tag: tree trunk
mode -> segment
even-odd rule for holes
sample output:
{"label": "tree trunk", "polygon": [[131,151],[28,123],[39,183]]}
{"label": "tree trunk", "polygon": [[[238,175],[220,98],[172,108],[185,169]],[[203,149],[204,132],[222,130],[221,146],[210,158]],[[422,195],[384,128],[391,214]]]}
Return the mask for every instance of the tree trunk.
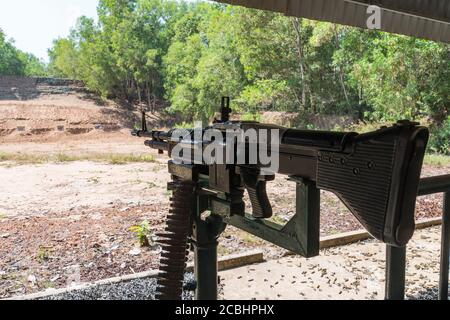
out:
{"label": "tree trunk", "polygon": [[138,102],[140,106],[142,102],[141,95],[141,91],[140,87],[136,81],[136,88],[138,96]]}
{"label": "tree trunk", "polygon": [[299,62],[299,69],[300,75],[302,82],[302,89],[301,102],[303,106],[303,108],[306,108],[306,91],[305,74],[305,70],[303,62],[303,45],[301,37],[301,19],[297,18],[293,18],[292,20],[292,24],[294,29],[296,33],[296,41],[297,51]]}
{"label": "tree trunk", "polygon": [[[296,34],[296,44],[299,63],[299,68],[300,76],[302,80],[302,101],[303,107],[306,111],[307,104],[307,100],[309,100],[311,105],[310,104],[311,109],[314,114],[317,112],[313,95],[310,85],[307,72],[307,68],[304,61],[305,54],[304,53],[304,46],[301,33],[302,31],[302,18],[293,18],[292,23],[294,30]],[[307,98],[309,94],[309,99]]]}
{"label": "tree trunk", "polygon": [[153,114],[156,110],[156,96],[154,92],[155,90],[155,81],[153,77],[152,79],[152,83],[151,87],[152,97],[153,98],[152,101],[153,105],[152,106],[152,112]]}
{"label": "tree trunk", "polygon": [[154,111],[152,105],[151,99],[150,88],[149,82],[147,80],[146,84],[147,104],[148,108],[151,112],[153,115]]}
{"label": "tree trunk", "polygon": [[[344,73],[342,65],[339,62],[338,69],[339,79],[348,108],[351,109],[351,106],[349,97],[345,84],[344,77]],[[334,30],[335,46],[336,50],[338,50],[340,46],[338,34],[336,26],[334,26],[333,29]]]}

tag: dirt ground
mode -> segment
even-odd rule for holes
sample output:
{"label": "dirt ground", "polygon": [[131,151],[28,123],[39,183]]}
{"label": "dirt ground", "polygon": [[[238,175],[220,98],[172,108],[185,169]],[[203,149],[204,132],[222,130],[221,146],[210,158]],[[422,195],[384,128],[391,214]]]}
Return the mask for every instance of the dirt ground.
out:
{"label": "dirt ground", "polygon": [[[85,282],[157,268],[158,247],[140,248],[135,235],[129,229],[147,219],[153,234],[162,229],[169,204],[169,194],[165,188],[169,178],[166,167],[167,158],[147,149],[143,144],[144,140],[130,137],[128,130],[123,132],[79,135],[49,135],[0,143],[0,154],[21,154],[24,161],[0,161],[0,175],[3,181],[0,187],[0,298],[67,286],[73,283]],[[335,196],[322,192],[322,235],[328,235],[362,228]],[[286,252],[230,226],[221,239],[220,254],[225,255],[256,248],[262,248],[269,259],[283,256]],[[274,208],[276,222],[285,223],[294,213],[295,184],[286,182],[286,177],[279,177],[269,185],[269,192]],[[26,161],[30,155],[50,156],[55,155],[77,156],[81,159],[93,154],[100,158],[112,155],[133,155],[137,157],[152,154],[152,161],[114,164],[107,161],[70,161],[40,162]],[[440,216],[442,201],[439,195],[419,199],[418,218]],[[428,168],[423,171],[425,176],[449,173],[450,167]]]}
{"label": "dirt ground", "polygon": [[[309,259],[293,256],[283,258],[220,273],[223,290],[223,298],[231,300],[381,300],[385,297],[385,266],[386,246],[374,240],[370,240],[350,245],[322,250],[319,256]],[[406,297],[410,300],[436,300],[438,295],[441,227],[434,227],[418,231],[410,243],[407,253],[406,278]]]}

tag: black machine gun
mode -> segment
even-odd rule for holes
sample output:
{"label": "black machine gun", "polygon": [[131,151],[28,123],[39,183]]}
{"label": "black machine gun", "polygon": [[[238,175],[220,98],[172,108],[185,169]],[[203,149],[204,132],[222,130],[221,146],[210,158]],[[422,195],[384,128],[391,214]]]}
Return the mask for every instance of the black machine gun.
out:
{"label": "black machine gun", "polygon": [[[415,229],[415,205],[422,166],[429,135],[428,129],[406,120],[389,127],[365,134],[316,131],[292,129],[252,122],[230,121],[230,98],[222,98],[221,118],[209,127],[197,130],[148,131],[144,113],[143,120],[143,130],[133,132],[135,136],[151,138],[144,144],[162,153],[167,152],[172,159],[169,163],[169,170],[173,180],[168,186],[173,193],[166,231],[160,238],[160,242],[163,247],[159,284],[161,289],[159,299],[180,299],[187,255],[186,248],[190,242],[196,249],[196,256],[202,254],[202,248],[213,246],[228,223],[291,251],[307,257],[318,255],[320,242],[318,204],[321,190],[329,191],[337,195],[373,237],[389,245],[401,247],[406,245],[412,237]],[[266,184],[274,179],[275,174],[286,175],[297,184],[297,215],[285,226],[279,226],[268,220],[274,214],[266,190]],[[244,199],[245,189],[249,195],[253,213],[246,216]],[[271,166],[261,158],[261,149],[278,162],[276,166]],[[236,138],[241,132],[256,132],[256,140],[245,137],[240,140]],[[214,143],[215,162],[203,154]],[[276,131],[278,135],[260,134],[263,130]],[[206,212],[212,212],[206,219],[201,215]],[[214,132],[214,138],[207,134],[208,129]],[[242,149],[237,148],[237,140],[241,141]]]}

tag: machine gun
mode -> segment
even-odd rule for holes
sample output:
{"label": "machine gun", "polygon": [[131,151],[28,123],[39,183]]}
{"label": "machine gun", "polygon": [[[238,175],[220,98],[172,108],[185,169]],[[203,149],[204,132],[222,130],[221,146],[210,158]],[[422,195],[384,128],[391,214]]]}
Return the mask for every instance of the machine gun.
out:
{"label": "machine gun", "polygon": [[[321,189],[336,194],[373,237],[389,245],[400,247],[405,246],[412,237],[415,229],[415,205],[422,165],[429,134],[428,129],[410,121],[399,121],[396,125],[365,134],[316,131],[292,129],[252,122],[230,121],[230,98],[222,98],[221,118],[209,127],[198,130],[186,130],[181,134],[174,129],[167,132],[147,130],[147,125],[143,114],[143,130],[133,132],[135,136],[151,138],[144,144],[162,153],[167,152],[172,159],[168,164],[172,180],[168,187],[173,192],[166,230],[158,236],[163,249],[158,283],[160,288],[159,299],[180,299],[189,245],[193,245],[197,262],[207,255],[210,262],[217,259],[217,240],[228,223],[284,248],[306,257],[319,255],[320,232],[319,207]],[[274,214],[266,190],[266,184],[274,179],[276,173],[285,175],[297,184],[297,214],[283,227],[268,220]],[[235,137],[228,132],[249,132],[256,132],[259,139],[263,130],[278,130],[277,139],[267,135],[259,142],[247,139],[243,139],[244,156],[240,157]],[[259,156],[255,156],[262,149],[279,160],[276,168],[269,167]],[[211,279],[217,278],[217,262],[215,266],[197,266],[196,273],[212,273]],[[212,162],[201,154],[213,144],[217,147],[212,154],[219,158],[228,160]],[[252,214],[245,214],[244,190],[248,192],[252,207]],[[207,130],[215,131],[215,137],[205,139]],[[225,150],[231,144],[232,156]],[[207,292],[209,287],[205,287],[201,292]],[[211,212],[205,219],[204,212]],[[197,286],[208,286],[199,282]]]}

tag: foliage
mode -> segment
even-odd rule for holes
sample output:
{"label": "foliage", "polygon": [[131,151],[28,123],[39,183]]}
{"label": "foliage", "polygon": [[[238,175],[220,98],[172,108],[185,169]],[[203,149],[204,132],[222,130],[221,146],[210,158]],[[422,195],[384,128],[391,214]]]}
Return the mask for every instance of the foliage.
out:
{"label": "foliage", "polygon": [[101,0],[98,7],[98,23],[86,17],[81,17],[67,39],[59,39],[55,41],[53,48],[49,50],[50,62],[49,68],[53,75],[83,80],[90,89],[99,93],[104,97],[115,97],[143,103],[144,99],[150,108],[154,109],[157,101],[163,97],[162,62],[162,57],[166,54],[172,34],[173,19],[184,6],[179,6],[173,1],[150,0]]}
{"label": "foliage", "polygon": [[431,152],[438,153],[445,155],[450,155],[450,117],[446,117],[448,118],[440,125],[436,125],[432,126],[430,142],[429,143],[429,149]]}
{"label": "foliage", "polygon": [[78,69],[78,53],[75,47],[75,43],[70,39],[59,39],[54,41],[52,49],[48,52],[51,62],[49,69],[50,73],[55,76],[64,77],[75,79],[79,78]]}
{"label": "foliage", "polygon": [[6,39],[6,36],[0,28],[0,75],[7,75],[30,76],[45,76],[47,73],[45,64],[32,54],[26,53],[19,50],[14,46],[14,41]]}
{"label": "foliage", "polygon": [[140,245],[143,247],[149,247],[150,245],[150,238],[149,240],[150,230],[149,221],[146,220],[142,222],[139,225],[131,227],[129,230],[135,234],[138,240]]}
{"label": "foliage", "polygon": [[14,46],[12,42],[5,39],[5,34],[0,29],[0,75],[22,75],[24,72],[24,67],[22,62],[19,56],[19,52]]}
{"label": "foliage", "polygon": [[24,65],[24,75],[27,76],[35,76],[42,77],[47,76],[48,72],[46,66],[42,61],[32,54],[28,53],[24,53],[20,52],[20,58]]}
{"label": "foliage", "polygon": [[419,119],[429,115],[436,121],[442,121],[450,106],[449,94],[450,84],[450,65],[449,46],[402,36],[395,36],[377,33],[373,39],[371,48],[357,61],[353,65],[350,76],[353,82],[358,84],[363,94],[363,98],[372,108],[371,112],[366,113],[366,117],[370,120],[377,120],[392,121],[400,118]]}
{"label": "foliage", "polygon": [[38,249],[37,255],[37,260],[42,263],[43,262],[48,261],[51,257],[51,249],[47,247],[40,245]]}

